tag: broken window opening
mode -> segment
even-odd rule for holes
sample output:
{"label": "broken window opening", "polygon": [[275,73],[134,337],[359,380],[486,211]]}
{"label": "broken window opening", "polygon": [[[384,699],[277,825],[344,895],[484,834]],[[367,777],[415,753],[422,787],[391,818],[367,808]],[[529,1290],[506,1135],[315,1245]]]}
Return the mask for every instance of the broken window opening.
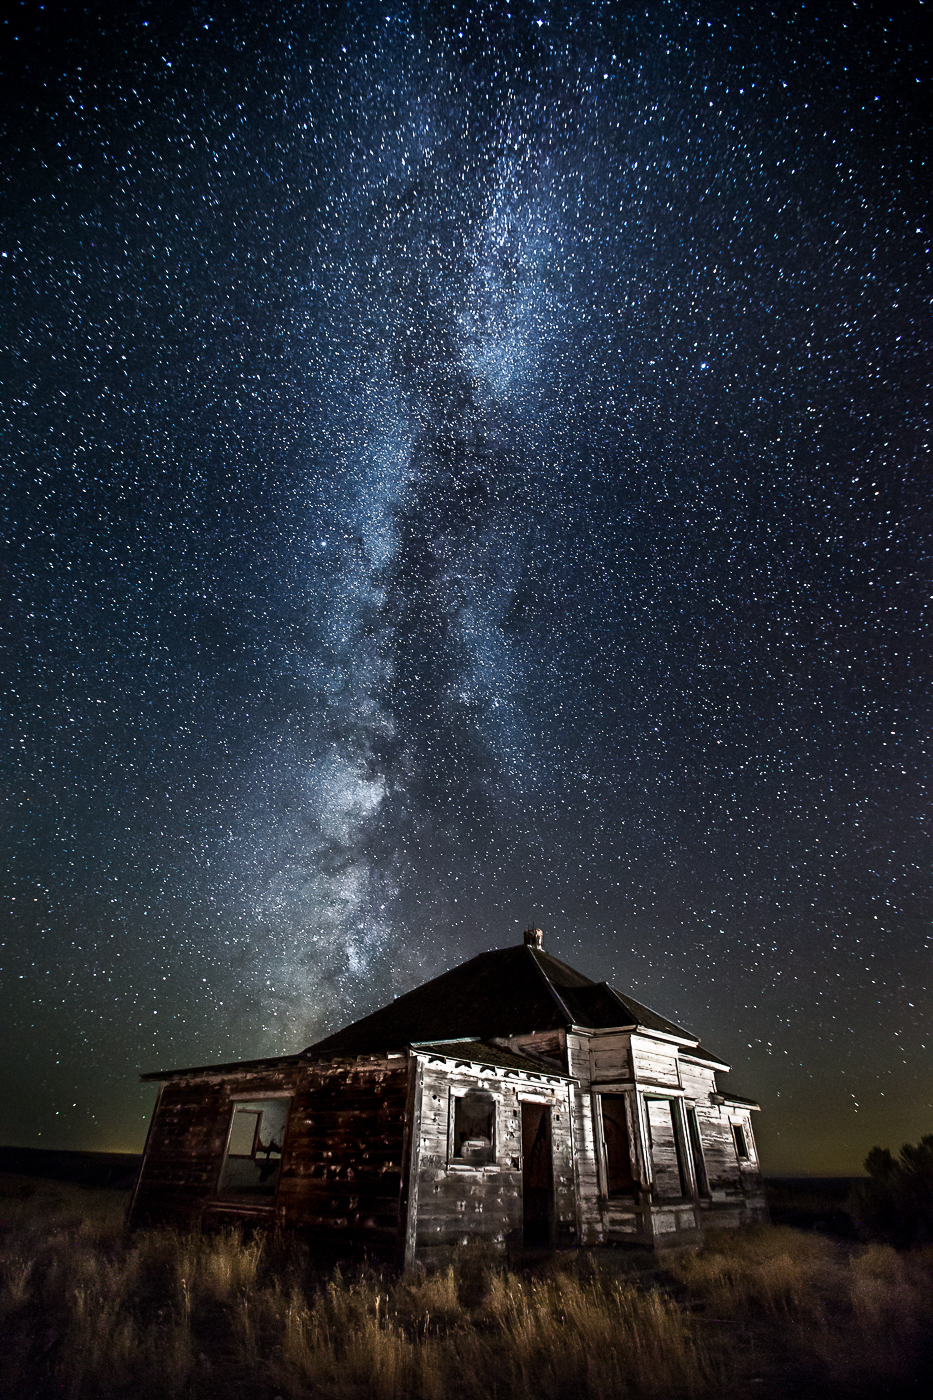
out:
{"label": "broken window opening", "polygon": [[736,1123],[732,1123],[732,1130],[737,1157],[741,1160],[748,1160],[749,1156],[748,1147],[744,1127]]}
{"label": "broken window opening", "polygon": [[263,1202],[271,1200],[276,1192],[291,1098],[270,1098],[234,1104],[224,1162],[218,1192],[226,1199]]}
{"label": "broken window opening", "polygon": [[481,1165],[494,1161],[495,1101],[491,1094],[481,1090],[472,1090],[454,1099],[453,1154],[453,1159],[474,1165]]}

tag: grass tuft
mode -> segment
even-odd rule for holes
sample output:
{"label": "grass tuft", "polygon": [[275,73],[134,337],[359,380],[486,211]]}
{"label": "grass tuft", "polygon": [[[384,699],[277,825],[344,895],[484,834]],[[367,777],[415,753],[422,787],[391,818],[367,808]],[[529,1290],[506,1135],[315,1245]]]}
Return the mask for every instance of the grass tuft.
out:
{"label": "grass tuft", "polygon": [[43,1185],[30,1194],[0,1194],[0,1320],[7,1343],[0,1351],[0,1392],[6,1400],[155,1400],[159,1398],[270,1400],[496,1400],[711,1400],[744,1394],[751,1381],[762,1400],[811,1391],[853,1397],[894,1388],[905,1397],[924,1373],[933,1326],[933,1256],[876,1246],[855,1250],[797,1231],[764,1227],[716,1235],[697,1255],[680,1255],[642,1271],[626,1268],[621,1254],[556,1257],[534,1272],[509,1269],[494,1257],[477,1253],[454,1265],[395,1278],[366,1268],[321,1273],[306,1249],[236,1234],[124,1233],[119,1193]]}

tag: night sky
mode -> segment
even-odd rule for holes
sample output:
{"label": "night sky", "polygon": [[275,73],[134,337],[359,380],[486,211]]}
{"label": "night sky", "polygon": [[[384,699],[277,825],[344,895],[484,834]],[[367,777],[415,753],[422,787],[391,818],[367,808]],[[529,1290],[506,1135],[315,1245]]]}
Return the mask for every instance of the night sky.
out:
{"label": "night sky", "polygon": [[685,1024],[735,1067],[728,1085],[762,1101],[756,1124],[766,1171],[855,1172],[873,1143],[895,1147],[932,1130],[928,761],[931,504],[923,409],[929,283],[921,67],[923,5],[805,4],[176,4],[28,5],[3,24],[3,423],[8,852],[4,880],[1,1142],[139,1151],[154,1096],[137,1072],[294,1051],[440,971],[541,924],[547,950]]}

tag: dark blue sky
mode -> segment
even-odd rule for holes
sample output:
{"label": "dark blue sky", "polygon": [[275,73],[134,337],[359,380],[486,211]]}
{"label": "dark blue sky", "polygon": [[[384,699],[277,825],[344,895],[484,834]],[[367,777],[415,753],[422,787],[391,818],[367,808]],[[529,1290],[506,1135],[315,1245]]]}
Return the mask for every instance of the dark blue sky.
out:
{"label": "dark blue sky", "polygon": [[930,499],[922,410],[929,270],[918,4],[890,10],[862,5],[296,5],[19,6],[5,27],[4,408],[10,855],[4,901],[2,1053],[11,1073],[0,1106],[0,1138],[28,1145],[138,1148],[151,1100],[136,1071],[294,1050],[430,975],[541,923],[549,950],[689,1026],[735,1066],[734,1089],[761,1097],[760,1136],[769,1170],[855,1170],[874,1141],[893,1146],[930,1129],[928,811]]}

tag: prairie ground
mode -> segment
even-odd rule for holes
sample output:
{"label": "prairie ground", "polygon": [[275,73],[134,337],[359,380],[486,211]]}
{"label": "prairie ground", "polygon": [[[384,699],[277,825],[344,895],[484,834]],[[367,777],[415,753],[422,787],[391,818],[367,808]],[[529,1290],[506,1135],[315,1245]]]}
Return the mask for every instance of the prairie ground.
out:
{"label": "prairie ground", "polygon": [[163,1400],[276,1400],[614,1400],[714,1400],[751,1395],[767,1400],[927,1396],[933,1373],[933,1253],[858,1246],[777,1226],[714,1235],[701,1252],[657,1259],[614,1251],[566,1254],[515,1267],[481,1252],[465,1252],[454,1267],[398,1277],[360,1263],[325,1270],[300,1243],[227,1234],[190,1235],[158,1230],[127,1235],[123,1223],[125,1192],[0,1176],[0,1395],[3,1400]]}

